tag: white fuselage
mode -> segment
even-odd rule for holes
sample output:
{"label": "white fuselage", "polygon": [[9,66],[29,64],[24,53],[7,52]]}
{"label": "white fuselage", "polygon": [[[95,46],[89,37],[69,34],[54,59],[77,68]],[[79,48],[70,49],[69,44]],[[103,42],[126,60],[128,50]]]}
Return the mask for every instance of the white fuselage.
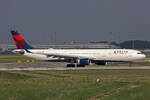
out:
{"label": "white fuselage", "polygon": [[110,61],[133,61],[139,59],[145,58],[145,55],[140,52],[140,51],[129,49],[30,49],[28,50],[32,52],[33,53],[27,53],[26,51],[24,55],[31,58],[39,60],[55,60],[60,59],[59,57],[49,56],[46,55],[57,55],[70,57],[87,58],[95,60]]}

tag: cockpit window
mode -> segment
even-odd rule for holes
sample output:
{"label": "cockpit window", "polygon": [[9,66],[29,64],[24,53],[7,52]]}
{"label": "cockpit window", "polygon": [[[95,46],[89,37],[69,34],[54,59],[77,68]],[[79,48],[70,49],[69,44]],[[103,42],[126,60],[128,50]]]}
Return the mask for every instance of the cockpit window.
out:
{"label": "cockpit window", "polygon": [[139,54],[143,54],[140,52],[136,53]]}

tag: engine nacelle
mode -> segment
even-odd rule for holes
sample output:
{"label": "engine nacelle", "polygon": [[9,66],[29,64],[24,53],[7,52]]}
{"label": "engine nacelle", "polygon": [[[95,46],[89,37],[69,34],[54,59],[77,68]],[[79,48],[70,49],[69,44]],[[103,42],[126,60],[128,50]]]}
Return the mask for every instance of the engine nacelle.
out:
{"label": "engine nacelle", "polygon": [[82,59],[78,59],[77,62],[78,64],[83,65],[89,65],[90,62],[88,58],[84,58]]}

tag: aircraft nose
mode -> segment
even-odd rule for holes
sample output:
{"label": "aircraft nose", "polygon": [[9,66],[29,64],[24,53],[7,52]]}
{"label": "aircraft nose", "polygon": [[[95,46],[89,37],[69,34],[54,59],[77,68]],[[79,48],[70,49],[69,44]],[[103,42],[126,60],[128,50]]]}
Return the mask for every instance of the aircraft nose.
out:
{"label": "aircraft nose", "polygon": [[141,58],[145,58],[146,56],[147,55],[143,54],[142,53]]}

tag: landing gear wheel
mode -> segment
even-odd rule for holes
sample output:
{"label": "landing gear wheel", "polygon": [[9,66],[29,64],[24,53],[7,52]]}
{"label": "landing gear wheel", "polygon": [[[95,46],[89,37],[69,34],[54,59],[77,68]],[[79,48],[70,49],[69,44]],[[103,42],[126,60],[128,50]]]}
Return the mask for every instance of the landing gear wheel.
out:
{"label": "landing gear wheel", "polygon": [[67,64],[67,67],[76,67],[76,65],[74,64]]}

